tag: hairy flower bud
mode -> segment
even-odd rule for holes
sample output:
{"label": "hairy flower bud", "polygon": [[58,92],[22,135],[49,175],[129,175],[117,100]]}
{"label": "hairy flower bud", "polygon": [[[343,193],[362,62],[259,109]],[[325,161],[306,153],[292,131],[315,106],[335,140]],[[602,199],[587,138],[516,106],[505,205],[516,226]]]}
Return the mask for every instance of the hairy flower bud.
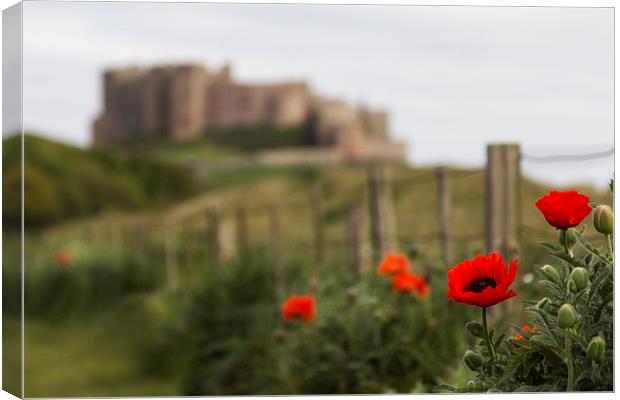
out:
{"label": "hairy flower bud", "polygon": [[557,316],[559,328],[566,329],[573,327],[577,321],[577,314],[575,310],[572,305],[568,304],[563,304],[560,308]]}
{"label": "hairy flower bud", "polygon": [[466,366],[473,371],[477,371],[482,365],[483,361],[481,356],[477,353],[471,350],[467,350],[463,356],[463,360]]}
{"label": "hairy flower bud", "polygon": [[475,337],[480,338],[484,338],[484,331],[482,326],[479,322],[475,321],[470,321],[466,323],[466,329]]}
{"label": "hairy flower bud", "polygon": [[590,358],[595,361],[600,361],[603,357],[605,350],[605,340],[601,336],[597,336],[592,338],[587,348],[587,353]]}
{"label": "hairy flower bud", "polygon": [[595,208],[593,215],[593,223],[596,230],[601,233],[608,235],[613,232],[613,222],[614,216],[613,211],[610,206],[604,205],[600,205]]}
{"label": "hairy flower bud", "polygon": [[577,240],[577,236],[574,228],[569,228],[567,229],[560,229],[558,235],[558,239],[559,243],[563,246],[565,246],[569,249],[570,249],[576,244]]}
{"label": "hairy flower bud", "polygon": [[589,279],[587,270],[581,267],[577,267],[570,273],[569,284],[569,289],[575,293],[577,293],[585,289],[589,283]]}
{"label": "hairy flower bud", "polygon": [[540,268],[543,273],[549,280],[559,284],[561,283],[561,279],[559,274],[557,270],[552,266],[547,264]]}

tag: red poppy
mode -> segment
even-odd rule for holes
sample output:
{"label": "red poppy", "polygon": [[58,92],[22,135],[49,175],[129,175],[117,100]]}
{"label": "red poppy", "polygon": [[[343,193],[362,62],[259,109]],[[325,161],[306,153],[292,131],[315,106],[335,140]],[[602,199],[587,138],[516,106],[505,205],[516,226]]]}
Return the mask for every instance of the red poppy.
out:
{"label": "red poppy", "polygon": [[543,196],[535,203],[537,208],[541,211],[544,217],[549,224],[559,229],[565,229],[577,226],[592,210],[588,203],[590,199],[586,196],[581,194],[574,190],[570,190],[562,192],[553,191]]}
{"label": "red poppy", "polygon": [[522,327],[522,329],[523,331],[529,334],[536,334],[537,332],[537,328],[535,327],[530,327],[526,325]]}
{"label": "red poppy", "polygon": [[514,339],[518,341],[520,341],[524,340],[524,336],[518,333],[517,332],[514,336]]}
{"label": "red poppy", "polygon": [[400,274],[404,272],[408,272],[410,268],[409,261],[405,254],[399,253],[395,253],[387,252],[377,271],[379,275],[385,276],[386,275],[395,275]]}
{"label": "red poppy", "polygon": [[515,296],[516,292],[508,288],[514,280],[517,269],[517,260],[511,260],[509,270],[499,253],[490,253],[485,257],[479,253],[474,259],[464,261],[450,269],[448,273],[448,283],[449,289],[446,295],[456,302],[484,307],[488,307]]}
{"label": "red poppy", "polygon": [[309,321],[315,319],[315,300],[313,296],[309,295],[304,296],[296,295],[291,295],[282,305],[282,310],[283,318],[287,321],[297,318]]}
{"label": "red poppy", "polygon": [[417,275],[410,272],[402,272],[394,277],[392,281],[392,285],[395,292],[400,293],[407,292],[412,293],[416,293],[423,297],[427,296],[429,292],[429,289],[425,278]]}
{"label": "red poppy", "polygon": [[69,252],[65,250],[59,250],[57,254],[56,258],[59,265],[64,266],[69,266],[71,262],[71,258]]}

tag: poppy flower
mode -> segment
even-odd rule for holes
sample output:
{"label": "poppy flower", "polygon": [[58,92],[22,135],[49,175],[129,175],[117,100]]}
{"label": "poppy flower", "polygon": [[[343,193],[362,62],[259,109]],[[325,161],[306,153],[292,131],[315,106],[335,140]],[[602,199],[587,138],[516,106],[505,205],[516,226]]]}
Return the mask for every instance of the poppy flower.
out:
{"label": "poppy flower", "polygon": [[525,332],[529,334],[536,334],[537,332],[537,328],[535,327],[530,327],[526,325],[521,328],[524,332]]}
{"label": "poppy flower", "polygon": [[282,313],[283,317],[286,321],[290,321],[296,318],[310,321],[315,318],[315,300],[313,296],[309,295],[304,296],[296,295],[291,295],[282,305]]}
{"label": "poppy flower", "polygon": [[518,333],[517,332],[514,336],[514,339],[518,341],[520,341],[524,340],[524,336]]}
{"label": "poppy flower", "polygon": [[581,194],[574,190],[569,190],[563,192],[553,191],[541,197],[535,204],[537,208],[541,211],[544,217],[549,224],[559,229],[565,229],[579,225],[584,218],[590,213],[592,209],[588,204],[589,199],[586,195]]}
{"label": "poppy flower", "polygon": [[448,273],[448,283],[449,289],[446,295],[456,302],[484,307],[488,307],[515,296],[516,292],[508,288],[514,280],[517,269],[517,260],[511,261],[508,269],[499,253],[490,253],[486,256],[479,254],[473,259],[464,261],[450,269]]}
{"label": "poppy flower", "polygon": [[429,292],[429,289],[425,278],[417,275],[410,272],[402,272],[394,277],[392,281],[392,285],[395,292],[400,293],[408,292],[413,294],[414,292],[423,297],[427,296]]}
{"label": "poppy flower", "polygon": [[399,253],[395,253],[387,252],[377,271],[378,274],[383,276],[390,275],[395,275],[400,274],[404,272],[408,272],[410,268],[409,261],[405,254]]}
{"label": "poppy flower", "polygon": [[59,265],[63,266],[67,266],[70,265],[71,259],[69,252],[65,250],[59,250],[57,254],[56,258]]}

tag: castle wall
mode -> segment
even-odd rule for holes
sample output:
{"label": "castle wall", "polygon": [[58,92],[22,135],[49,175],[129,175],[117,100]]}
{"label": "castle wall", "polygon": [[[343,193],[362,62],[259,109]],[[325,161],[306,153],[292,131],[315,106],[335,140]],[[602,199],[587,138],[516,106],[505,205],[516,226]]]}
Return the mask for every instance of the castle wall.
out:
{"label": "castle wall", "polygon": [[301,124],[305,122],[309,107],[309,92],[307,86],[302,83],[267,85],[216,84],[207,88],[207,106],[205,111],[208,115],[207,128],[219,128],[236,125],[273,125],[283,127]]}
{"label": "castle wall", "polygon": [[313,95],[305,82],[297,82],[266,84],[241,84],[234,81],[229,65],[216,71],[197,65],[172,65],[145,69],[135,67],[106,71],[104,75],[104,112],[93,122],[93,136],[95,143],[108,144],[121,144],[138,139],[166,137],[174,141],[188,141],[207,135],[209,130],[241,125],[269,125],[285,127],[309,123],[313,131],[316,145],[338,152],[346,160],[356,160],[371,157],[382,157],[404,159],[404,145],[390,141],[388,134],[388,117],[385,112],[351,105],[344,102],[327,99]]}

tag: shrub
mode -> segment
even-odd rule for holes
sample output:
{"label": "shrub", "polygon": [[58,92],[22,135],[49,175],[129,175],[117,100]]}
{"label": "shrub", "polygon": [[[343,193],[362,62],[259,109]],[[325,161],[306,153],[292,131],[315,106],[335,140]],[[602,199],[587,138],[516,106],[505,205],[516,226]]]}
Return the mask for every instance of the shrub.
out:
{"label": "shrub", "polygon": [[[467,325],[469,331],[477,340],[476,345],[465,353],[464,362],[471,369],[477,372],[477,376],[461,388],[442,384],[435,389],[441,392],[518,391],[612,391],[613,386],[613,251],[610,238],[611,224],[601,223],[599,213],[595,214],[597,230],[607,237],[607,250],[594,247],[582,235],[584,229],[574,229],[590,212],[588,198],[573,191],[565,192],[554,192],[542,198],[537,204],[550,224],[559,229],[558,244],[550,243],[544,245],[548,253],[556,261],[551,265],[546,265],[538,269],[539,283],[547,289],[546,297],[527,300],[525,310],[531,317],[531,323],[522,327],[514,326],[515,335],[509,338],[488,330],[483,307],[483,325],[473,321]],[[584,255],[578,256],[573,248],[578,245],[584,250]],[[610,214],[612,210],[608,207],[603,212]],[[611,221],[614,215],[606,215]]]}

